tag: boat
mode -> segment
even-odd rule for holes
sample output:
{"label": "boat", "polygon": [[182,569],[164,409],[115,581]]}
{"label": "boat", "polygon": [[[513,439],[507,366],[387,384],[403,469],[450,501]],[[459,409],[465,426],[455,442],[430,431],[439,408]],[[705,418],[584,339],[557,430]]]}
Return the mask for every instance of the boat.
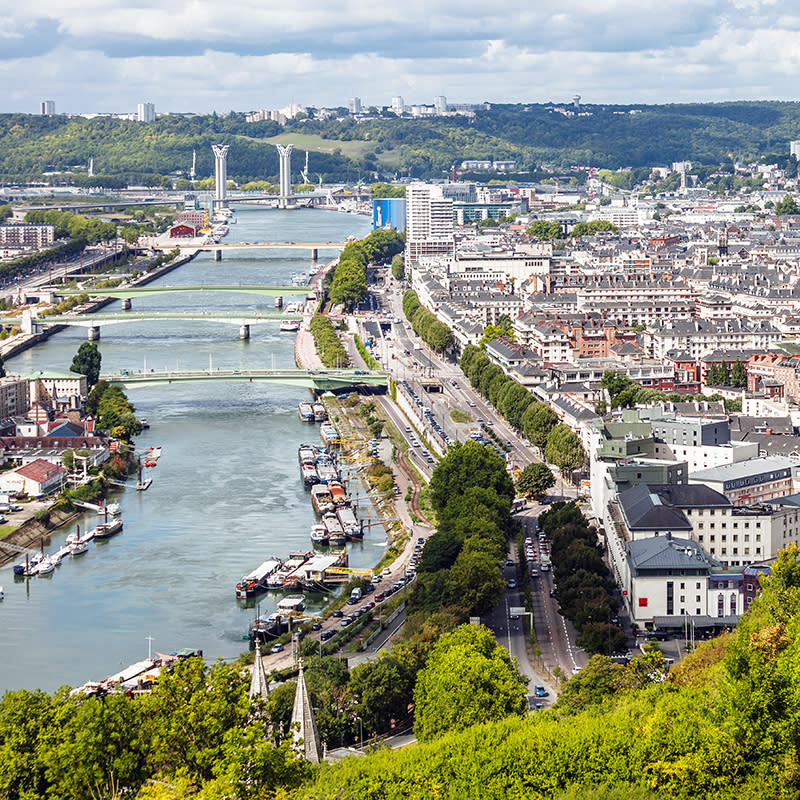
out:
{"label": "boat", "polygon": [[305,610],[305,595],[295,595],[293,596],[288,596],[280,600],[277,605],[279,611],[288,614],[298,614]]}
{"label": "boat", "polygon": [[316,468],[320,482],[327,484],[339,480],[339,473],[328,455],[318,457]]}
{"label": "boat", "polygon": [[320,483],[312,487],[311,492],[311,500],[314,510],[320,515],[333,511],[334,507],[333,499],[327,485]]}
{"label": "boat", "polygon": [[327,484],[334,504],[337,507],[346,505],[348,501],[345,489],[339,481],[332,481]]}
{"label": "boat", "polygon": [[311,403],[307,401],[301,401],[298,406],[298,413],[301,420],[308,422],[314,422],[314,415]]}
{"label": "boat", "polygon": [[340,545],[345,543],[346,537],[344,530],[337,516],[333,513],[329,513],[322,516],[322,522],[325,526],[329,536],[329,543],[332,545]]}
{"label": "boat", "polygon": [[35,569],[35,574],[42,576],[52,573],[54,570],[57,562],[49,556],[45,556],[38,564]]}
{"label": "boat", "polygon": [[296,320],[282,320],[279,326],[279,330],[283,332],[297,332],[300,328],[300,322]]}
{"label": "boat", "polygon": [[88,551],[88,541],[76,541],[70,545],[69,552],[71,556],[75,556],[83,554]]}
{"label": "boat", "polygon": [[328,420],[328,416],[327,411],[322,403],[316,402],[312,404],[312,408],[314,416],[314,420],[317,422],[323,422]]}
{"label": "boat", "polygon": [[276,612],[264,617],[259,617],[249,626],[249,639],[263,642],[263,641],[275,638],[289,630],[289,621],[286,615],[283,615]]}
{"label": "boat", "polygon": [[320,434],[322,439],[327,445],[338,444],[340,443],[340,435],[333,423],[326,421],[321,424],[320,429]]}
{"label": "boat", "polygon": [[316,467],[314,465],[304,464],[301,467],[301,473],[305,486],[312,486],[320,482]]}
{"label": "boat", "polygon": [[0,600],[1,602],[4,598],[4,590],[2,586],[0,586]]}
{"label": "boat", "polygon": [[293,274],[291,278],[291,285],[297,287],[304,286],[308,286],[308,278],[307,273],[303,272]]}
{"label": "boat", "polygon": [[283,304],[283,300],[282,296],[276,296],[274,302],[275,308],[279,309],[282,308]]}
{"label": "boat", "polygon": [[321,546],[327,546],[329,543],[329,534],[325,524],[319,523],[311,526],[311,530],[310,537],[313,544]]}
{"label": "boat", "polygon": [[301,444],[298,449],[298,463],[301,465],[306,464],[315,465],[317,460],[318,453],[318,449],[311,445],[305,444]]}
{"label": "boat", "polygon": [[121,517],[118,517],[112,520],[100,523],[92,532],[94,539],[103,540],[110,538],[120,532],[123,528],[123,521]]}
{"label": "boat", "polygon": [[32,570],[36,567],[43,556],[43,554],[37,553],[31,556],[26,554],[25,560],[13,566],[13,574],[18,575],[28,575],[35,574]]}
{"label": "boat", "polygon": [[289,554],[287,558],[283,561],[282,566],[267,578],[267,587],[271,589],[280,589],[284,588],[288,585],[292,585],[291,575],[310,558],[314,555],[310,552],[295,552]]}
{"label": "boat", "polygon": [[262,563],[252,572],[244,576],[236,586],[236,597],[242,599],[250,598],[267,589],[269,577],[279,570],[283,563],[280,559],[274,557]]}
{"label": "boat", "polygon": [[119,502],[115,501],[102,506],[98,513],[104,514],[106,513],[111,516],[119,516],[121,512],[121,506]]}
{"label": "boat", "polygon": [[363,531],[352,509],[347,506],[343,506],[336,509],[336,515],[341,525],[345,535],[349,539],[363,539]]}

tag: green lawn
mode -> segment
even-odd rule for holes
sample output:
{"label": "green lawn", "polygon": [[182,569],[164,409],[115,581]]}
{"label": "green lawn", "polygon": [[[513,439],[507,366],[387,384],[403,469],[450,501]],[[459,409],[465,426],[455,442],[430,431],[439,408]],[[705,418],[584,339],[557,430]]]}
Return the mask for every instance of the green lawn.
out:
{"label": "green lawn", "polygon": [[455,409],[450,411],[450,416],[453,422],[460,423],[467,423],[472,422],[472,418],[467,414],[459,410]]}
{"label": "green lawn", "polygon": [[305,150],[332,153],[338,150],[343,154],[349,157],[357,158],[374,147],[373,143],[362,141],[344,141],[324,139],[316,134],[292,133],[281,134],[261,141],[271,144],[293,144],[297,150]]}

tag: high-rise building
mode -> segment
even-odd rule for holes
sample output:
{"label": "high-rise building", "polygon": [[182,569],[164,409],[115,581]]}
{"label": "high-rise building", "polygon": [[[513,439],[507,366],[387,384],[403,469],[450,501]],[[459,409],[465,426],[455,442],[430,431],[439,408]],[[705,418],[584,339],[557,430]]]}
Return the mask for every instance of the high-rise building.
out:
{"label": "high-rise building", "polygon": [[794,156],[800,162],[800,140],[791,140],[790,143],[790,155]]}
{"label": "high-rise building", "polygon": [[152,103],[146,102],[144,103],[139,103],[137,107],[137,118],[139,122],[152,123],[155,119],[155,105]]}
{"label": "high-rise building", "polygon": [[55,115],[55,102],[51,100],[46,100],[41,102],[41,115],[51,116]]}
{"label": "high-rise building", "polygon": [[350,114],[360,114],[362,110],[361,98],[357,97],[352,97],[348,102],[348,109]]}
{"label": "high-rise building", "polygon": [[453,199],[444,197],[441,186],[419,183],[412,183],[406,189],[406,262],[417,261],[425,257],[453,255],[454,251]]}
{"label": "high-rise building", "polygon": [[434,99],[434,105],[435,113],[438,117],[444,114],[448,111],[447,99],[445,96],[436,96]]}
{"label": "high-rise building", "polygon": [[402,96],[392,97],[391,104],[391,110],[399,116],[403,114],[405,110],[404,100]]}

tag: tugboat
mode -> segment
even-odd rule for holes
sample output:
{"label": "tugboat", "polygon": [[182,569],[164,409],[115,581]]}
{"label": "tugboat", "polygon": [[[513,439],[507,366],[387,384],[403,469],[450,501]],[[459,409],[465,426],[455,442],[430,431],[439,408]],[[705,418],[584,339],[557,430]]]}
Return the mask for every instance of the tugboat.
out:
{"label": "tugboat", "polygon": [[310,536],[313,544],[321,546],[326,546],[329,544],[330,538],[328,531],[325,525],[321,523],[319,523],[312,526]]}

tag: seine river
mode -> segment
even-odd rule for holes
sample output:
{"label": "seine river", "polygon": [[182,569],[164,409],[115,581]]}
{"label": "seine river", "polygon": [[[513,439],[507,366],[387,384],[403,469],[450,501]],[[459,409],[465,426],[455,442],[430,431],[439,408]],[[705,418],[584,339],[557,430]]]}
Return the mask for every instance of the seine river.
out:
{"label": "seine river", "polygon": [[[300,442],[319,442],[318,426],[299,422],[296,404],[309,396],[306,390],[264,383],[209,383],[142,388],[129,393],[139,416],[146,417],[152,426],[137,439],[137,445],[164,448],[149,491],[120,493],[125,530],[110,541],[91,544],[88,554],[66,560],[49,576],[16,581],[9,566],[0,570],[5,599],[0,605],[0,691],[19,688],[53,689],[99,679],[147,655],[149,650],[167,652],[186,647],[201,648],[208,659],[232,659],[249,645],[243,638],[256,610],[236,600],[233,589],[239,578],[270,556],[310,549],[309,531],[315,517],[300,478],[296,454]],[[294,335],[279,332],[277,321],[252,326],[250,341],[238,340],[238,326],[220,323],[164,320],[101,326],[102,371],[120,370],[294,367]],[[226,241],[340,241],[348,235],[364,236],[371,228],[366,217],[327,211],[278,211],[265,206],[240,207]],[[288,284],[293,274],[311,269],[310,254],[242,253],[215,263],[209,253],[162,277],[153,285]],[[132,311],[208,310],[256,312],[274,310],[274,299],[256,295],[202,292],[135,298]],[[87,330],[70,327],[6,363],[9,372],[30,373],[38,369],[66,371]],[[384,552],[385,535],[374,527],[360,544],[349,544],[352,566],[373,566]],[[278,598],[262,594],[261,613],[271,610]],[[55,535],[47,550],[54,551],[63,543],[68,531]],[[81,529],[97,520],[93,514],[81,520]],[[104,311],[120,310],[119,301]],[[336,253],[321,251],[321,260]]]}

